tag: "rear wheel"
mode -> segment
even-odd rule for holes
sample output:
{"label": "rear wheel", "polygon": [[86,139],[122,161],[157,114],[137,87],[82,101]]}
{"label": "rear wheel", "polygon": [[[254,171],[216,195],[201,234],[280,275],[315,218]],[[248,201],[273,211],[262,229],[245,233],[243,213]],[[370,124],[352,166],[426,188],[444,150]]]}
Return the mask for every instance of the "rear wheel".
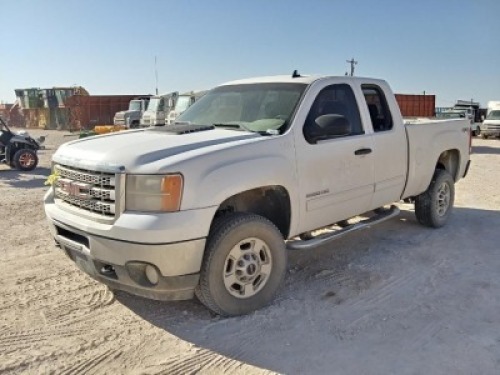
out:
{"label": "rear wheel", "polygon": [[28,149],[21,149],[16,152],[12,160],[12,163],[15,168],[24,171],[30,171],[37,167],[38,161],[38,157],[35,151]]}
{"label": "rear wheel", "polygon": [[415,198],[415,213],[418,221],[423,225],[436,228],[445,225],[451,213],[454,202],[454,181],[451,175],[446,170],[436,170],[432,180],[427,190]]}
{"label": "rear wheel", "polygon": [[482,133],[481,135],[482,139],[487,139],[488,137],[486,134]]}
{"label": "rear wheel", "polygon": [[268,304],[274,297],[282,283],[285,275],[287,260],[285,245],[283,237],[277,228],[268,220],[258,215],[242,213],[234,213],[225,215],[215,221],[207,242],[200,278],[200,282],[195,292],[199,300],[207,307],[215,313],[226,316],[231,316],[247,314]]}

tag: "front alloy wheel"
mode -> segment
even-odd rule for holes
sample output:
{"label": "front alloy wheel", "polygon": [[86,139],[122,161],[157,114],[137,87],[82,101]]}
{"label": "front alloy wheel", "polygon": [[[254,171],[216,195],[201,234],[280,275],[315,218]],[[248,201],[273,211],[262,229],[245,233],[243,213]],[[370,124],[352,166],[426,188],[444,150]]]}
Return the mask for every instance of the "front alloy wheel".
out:
{"label": "front alloy wheel", "polygon": [[257,238],[248,238],[240,242],[231,249],[226,259],[223,275],[225,288],[229,293],[237,298],[248,298],[257,294],[266,284],[272,271],[272,259],[271,252],[268,245],[263,241]]}
{"label": "front alloy wheel", "polygon": [[204,305],[217,314],[228,316],[243,315],[258,309],[266,305],[274,298],[284,279],[287,261],[286,250],[283,236],[273,223],[261,216],[247,213],[230,213],[215,219],[208,237],[200,275],[200,282],[195,291],[197,297]]}

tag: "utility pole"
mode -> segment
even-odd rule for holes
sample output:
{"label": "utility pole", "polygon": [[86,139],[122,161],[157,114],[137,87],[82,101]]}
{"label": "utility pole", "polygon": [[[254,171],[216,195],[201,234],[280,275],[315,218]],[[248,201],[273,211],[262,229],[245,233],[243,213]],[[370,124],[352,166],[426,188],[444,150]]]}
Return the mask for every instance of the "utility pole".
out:
{"label": "utility pole", "polygon": [[155,78],[156,86],[155,90],[157,96],[158,94],[158,79],[157,62],[157,56],[155,56]]}
{"label": "utility pole", "polygon": [[358,62],[353,59],[355,58],[350,59],[352,60],[347,60],[345,61],[351,65],[351,67],[350,76],[354,76],[355,64],[356,66]]}

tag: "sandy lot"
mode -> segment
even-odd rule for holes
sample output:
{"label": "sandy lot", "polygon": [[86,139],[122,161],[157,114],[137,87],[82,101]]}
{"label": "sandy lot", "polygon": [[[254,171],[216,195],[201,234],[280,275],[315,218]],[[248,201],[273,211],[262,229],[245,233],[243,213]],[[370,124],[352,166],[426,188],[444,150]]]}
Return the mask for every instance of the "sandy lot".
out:
{"label": "sandy lot", "polygon": [[436,231],[417,225],[411,206],[401,205],[403,212],[398,218],[316,250],[290,253],[286,285],[273,305],[244,317],[221,319],[212,315],[197,301],[161,303],[121,293],[114,294],[82,273],[55,247],[46,227],[42,199],[47,188],[43,184],[49,172],[51,154],[60,143],[76,138],[55,131],[31,131],[32,135],[47,134],[47,149],[40,152],[41,165],[33,172],[21,173],[0,165],[0,373],[108,374],[261,374],[274,373],[301,374],[500,374],[500,141],[475,139],[470,174],[457,185],[456,207],[449,225]]}

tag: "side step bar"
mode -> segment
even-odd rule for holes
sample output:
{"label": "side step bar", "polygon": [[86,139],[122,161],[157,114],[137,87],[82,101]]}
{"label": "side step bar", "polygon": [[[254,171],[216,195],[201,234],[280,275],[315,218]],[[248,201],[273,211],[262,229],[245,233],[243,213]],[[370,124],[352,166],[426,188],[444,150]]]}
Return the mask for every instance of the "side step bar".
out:
{"label": "side step bar", "polygon": [[288,250],[302,250],[311,249],[342,237],[347,234],[360,230],[369,228],[373,225],[383,222],[400,214],[400,209],[393,205],[384,212],[346,227],[337,231],[330,233],[319,235],[309,240],[296,240],[288,241],[286,245]]}

